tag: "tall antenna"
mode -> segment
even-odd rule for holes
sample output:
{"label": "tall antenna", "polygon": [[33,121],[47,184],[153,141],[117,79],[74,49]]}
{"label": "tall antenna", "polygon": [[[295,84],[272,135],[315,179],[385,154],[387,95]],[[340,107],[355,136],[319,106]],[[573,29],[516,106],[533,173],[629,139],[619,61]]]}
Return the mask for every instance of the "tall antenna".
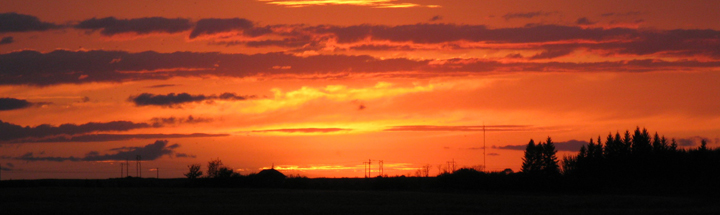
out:
{"label": "tall antenna", "polygon": [[486,169],[486,140],[485,136],[486,130],[484,122],[483,123],[483,170],[484,173]]}
{"label": "tall antenna", "polygon": [[126,171],[126,176],[129,177],[129,158],[126,157],[126,165],[125,163]]}

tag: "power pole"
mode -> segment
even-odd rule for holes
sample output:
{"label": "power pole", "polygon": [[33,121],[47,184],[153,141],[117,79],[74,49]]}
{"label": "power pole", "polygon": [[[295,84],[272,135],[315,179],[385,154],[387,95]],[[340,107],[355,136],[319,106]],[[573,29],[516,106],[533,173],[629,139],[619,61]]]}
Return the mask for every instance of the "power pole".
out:
{"label": "power pole", "polygon": [[363,162],[364,166],[364,177],[367,178],[368,178],[367,171],[367,162]]}
{"label": "power pole", "polygon": [[157,179],[159,179],[159,167],[157,167],[156,170],[157,175]]}
{"label": "power pole", "polygon": [[371,161],[372,160],[368,159],[368,178],[371,178]]}
{"label": "power pole", "polygon": [[120,167],[121,173],[120,178],[123,178],[123,172],[124,168],[123,163],[120,163]]}
{"label": "power pole", "polygon": [[384,172],[383,165],[383,160],[379,160],[379,169],[380,175],[381,177],[385,174],[382,173]]}
{"label": "power pole", "polygon": [[138,155],[136,157],[137,160],[136,167],[138,177],[141,178],[141,157],[142,156]]}
{"label": "power pole", "polygon": [[126,171],[126,176],[129,177],[129,158],[126,158],[126,165],[125,163]]}

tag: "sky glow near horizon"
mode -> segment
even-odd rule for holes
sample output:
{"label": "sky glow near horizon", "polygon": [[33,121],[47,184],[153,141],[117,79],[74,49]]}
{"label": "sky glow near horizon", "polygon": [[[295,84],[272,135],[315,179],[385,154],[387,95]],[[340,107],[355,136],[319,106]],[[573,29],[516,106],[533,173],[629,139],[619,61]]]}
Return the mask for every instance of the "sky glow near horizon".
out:
{"label": "sky glow near horizon", "polygon": [[[698,0],[679,3],[672,1],[592,1],[580,5],[570,1],[492,1],[376,0],[366,1],[236,0],[218,1],[212,4],[190,1],[14,1],[0,2],[0,162],[3,179],[68,178],[107,178],[120,176],[121,163],[143,156],[143,176],[154,176],[158,168],[162,178],[180,178],[190,164],[204,164],[219,157],[225,165],[245,175],[273,166],[287,174],[315,177],[364,177],[364,163],[371,159],[373,175],[379,174],[378,160],[383,160],[384,175],[412,175],[428,164],[434,176],[454,160],[457,167],[481,167],[485,150],[487,171],[519,170],[523,146],[531,139],[542,142],[549,136],[557,143],[560,156],[577,151],[585,141],[640,127],[678,141],[682,147],[697,147],[704,138],[713,148],[720,145],[720,26],[719,2]],[[483,150],[483,126],[487,148]]]}

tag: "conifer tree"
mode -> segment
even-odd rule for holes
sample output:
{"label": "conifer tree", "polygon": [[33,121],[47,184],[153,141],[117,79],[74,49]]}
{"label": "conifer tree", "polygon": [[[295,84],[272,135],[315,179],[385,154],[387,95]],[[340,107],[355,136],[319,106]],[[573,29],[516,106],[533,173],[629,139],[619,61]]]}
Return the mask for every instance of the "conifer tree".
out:
{"label": "conifer tree", "polygon": [[542,144],[543,151],[542,149],[542,164],[543,164],[542,168],[542,172],[546,175],[553,176],[553,175],[557,175],[559,174],[559,170],[558,159],[556,155],[557,151],[553,142],[551,138],[549,136],[546,143]]}
{"label": "conifer tree", "polygon": [[524,173],[532,174],[536,172],[537,172],[536,166],[539,161],[536,158],[536,146],[534,142],[535,141],[531,139],[528,144],[525,151],[523,159],[522,158],[523,162],[521,170]]}

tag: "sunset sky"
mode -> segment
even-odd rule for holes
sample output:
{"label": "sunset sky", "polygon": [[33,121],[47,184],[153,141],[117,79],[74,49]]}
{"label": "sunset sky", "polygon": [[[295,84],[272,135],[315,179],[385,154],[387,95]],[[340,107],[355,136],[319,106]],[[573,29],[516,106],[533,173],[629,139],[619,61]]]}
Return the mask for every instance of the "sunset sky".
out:
{"label": "sunset sky", "polygon": [[[384,175],[413,175],[418,168],[431,164],[430,175],[435,175],[453,159],[458,168],[486,165],[486,171],[519,170],[524,146],[531,139],[542,141],[551,136],[561,155],[576,152],[588,139],[642,127],[678,141],[681,147],[697,147],[703,138],[714,148],[720,144],[720,0],[667,1],[649,0],[627,1],[441,0],[219,0],[215,1],[55,0],[0,1],[0,179],[73,178],[119,178],[121,164],[130,159],[130,176],[136,176],[135,157],[142,156],[142,176],[166,178],[180,178],[190,164],[203,164],[215,158],[244,175],[274,166],[285,173],[314,177],[364,177],[364,163],[371,159],[374,176],[378,174],[378,160],[383,160]],[[483,127],[485,131],[486,161],[483,157]]]}

